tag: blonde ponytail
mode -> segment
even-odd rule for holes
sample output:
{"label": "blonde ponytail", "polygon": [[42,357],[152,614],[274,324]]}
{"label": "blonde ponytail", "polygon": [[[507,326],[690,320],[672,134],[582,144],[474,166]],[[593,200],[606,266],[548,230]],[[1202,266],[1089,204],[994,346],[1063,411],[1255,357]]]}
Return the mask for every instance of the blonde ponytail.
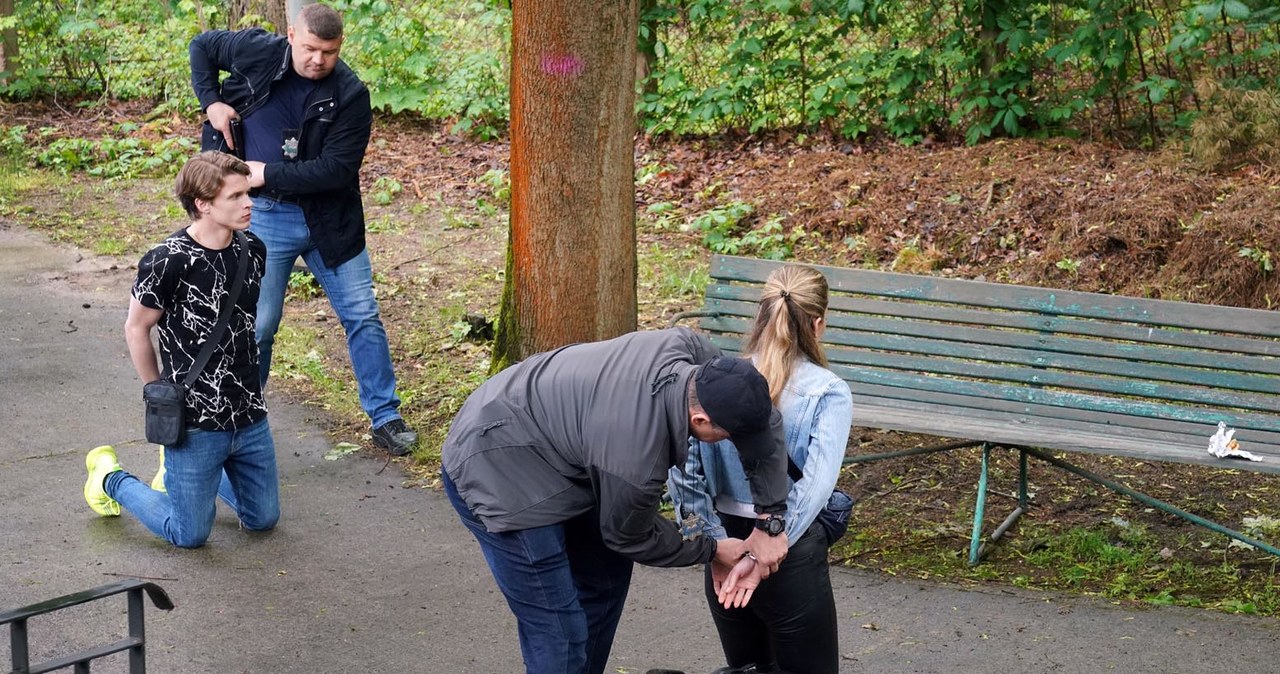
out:
{"label": "blonde ponytail", "polygon": [[811,267],[800,265],[788,265],[775,270],[766,281],[758,311],[743,351],[755,359],[756,367],[769,383],[771,399],[777,404],[798,358],[802,356],[824,367],[828,364],[818,340],[814,325],[815,319],[825,316],[828,300],[828,286],[822,274]]}

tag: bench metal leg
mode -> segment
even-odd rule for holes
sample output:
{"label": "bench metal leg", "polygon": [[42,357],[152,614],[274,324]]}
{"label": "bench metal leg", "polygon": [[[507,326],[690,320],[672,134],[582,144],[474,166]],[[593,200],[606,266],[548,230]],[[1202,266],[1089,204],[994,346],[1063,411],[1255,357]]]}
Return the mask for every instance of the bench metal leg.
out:
{"label": "bench metal leg", "polygon": [[145,657],[145,626],[143,594],[143,589],[139,587],[130,590],[127,594],[128,610],[128,624],[129,636],[136,641],[136,645],[129,649],[129,674],[145,674],[146,670]]}
{"label": "bench metal leg", "polygon": [[27,619],[14,620],[10,625],[11,661],[15,672],[25,671],[29,666],[29,652],[28,648],[29,640],[27,629]]}
{"label": "bench metal leg", "polygon": [[981,541],[989,465],[990,444],[984,444],[977,500],[975,510],[974,526],[970,544],[969,565],[976,566],[987,553],[988,545],[999,540],[1028,509],[1027,482],[1027,456],[1025,451],[1020,450],[1018,505],[993,532],[986,541]]}
{"label": "bench metal leg", "polygon": [[986,496],[989,466],[990,446],[984,442],[982,446],[982,454],[979,481],[974,513],[974,519],[969,554],[969,565],[974,566],[980,562],[979,552],[986,500]]}

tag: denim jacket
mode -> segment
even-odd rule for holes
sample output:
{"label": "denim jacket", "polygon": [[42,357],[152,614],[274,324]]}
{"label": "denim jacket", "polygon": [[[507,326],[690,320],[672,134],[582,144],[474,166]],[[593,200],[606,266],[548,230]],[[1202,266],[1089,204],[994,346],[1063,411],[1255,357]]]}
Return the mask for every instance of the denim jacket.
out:
{"label": "denim jacket", "polygon": [[[803,473],[803,478],[791,485],[787,499],[786,530],[789,544],[794,544],[807,530],[827,502],[836,483],[846,448],[852,420],[852,401],[849,386],[831,371],[803,359],[794,369],[780,397],[778,408],[782,415],[787,447],[791,458]],[[727,538],[715,505],[717,497],[741,503],[743,511],[750,511],[752,500],[745,474],[736,449],[730,440],[707,444],[690,437],[689,455],[682,471],[678,465],[669,472],[668,490],[681,520],[691,514],[698,518],[694,525],[682,528],[687,538],[702,532],[715,539]]]}

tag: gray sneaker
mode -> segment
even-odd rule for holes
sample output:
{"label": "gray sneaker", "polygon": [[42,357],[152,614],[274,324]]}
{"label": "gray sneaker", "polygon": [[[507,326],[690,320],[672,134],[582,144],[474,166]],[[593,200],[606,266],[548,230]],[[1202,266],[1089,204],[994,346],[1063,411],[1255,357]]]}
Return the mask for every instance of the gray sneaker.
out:
{"label": "gray sneaker", "polygon": [[416,447],[418,440],[418,434],[407,426],[403,419],[396,418],[371,431],[375,445],[385,450],[390,454],[396,456],[403,456],[408,454]]}

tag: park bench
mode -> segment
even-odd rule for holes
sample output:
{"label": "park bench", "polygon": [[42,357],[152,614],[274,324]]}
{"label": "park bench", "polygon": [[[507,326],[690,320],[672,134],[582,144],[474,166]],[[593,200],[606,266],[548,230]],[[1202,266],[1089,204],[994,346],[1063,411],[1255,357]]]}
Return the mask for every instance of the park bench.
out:
{"label": "park bench", "polygon": [[[1058,452],[1079,452],[1270,473],[1280,473],[1280,316],[1278,312],[818,265],[831,289],[824,345],[832,370],[849,383],[854,401],[854,427],[887,429],[952,439],[942,444],[896,452],[847,456],[845,464],[978,446],[983,448],[969,559],[974,565],[1027,508],[1027,456],[1031,456],[1278,556],[1280,550],[1065,461]],[[699,325],[723,351],[736,352],[755,314],[764,280],[781,262],[718,255],[712,258],[704,308],[672,319],[700,317]],[[993,447],[1019,451],[1018,506],[984,542],[982,534],[990,456]],[[1212,456],[1207,450],[1220,421],[1234,429],[1240,448],[1263,458],[1261,462]]]}

